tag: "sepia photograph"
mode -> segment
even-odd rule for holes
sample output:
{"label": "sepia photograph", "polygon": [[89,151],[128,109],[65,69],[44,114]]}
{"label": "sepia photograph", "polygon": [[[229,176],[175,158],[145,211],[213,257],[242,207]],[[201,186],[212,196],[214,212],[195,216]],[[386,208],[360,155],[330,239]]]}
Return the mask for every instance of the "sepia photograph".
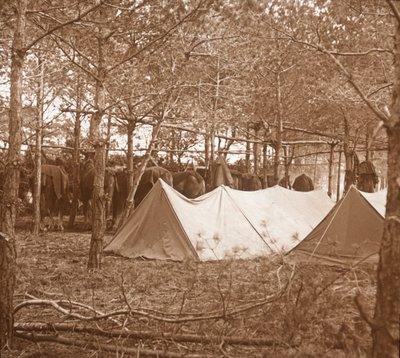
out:
{"label": "sepia photograph", "polygon": [[400,358],[400,0],[0,0],[0,358]]}

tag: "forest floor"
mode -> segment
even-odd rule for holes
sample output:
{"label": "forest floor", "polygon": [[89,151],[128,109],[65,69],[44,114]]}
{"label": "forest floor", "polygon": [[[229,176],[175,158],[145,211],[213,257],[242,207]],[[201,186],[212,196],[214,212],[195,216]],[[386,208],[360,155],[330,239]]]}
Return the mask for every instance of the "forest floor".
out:
{"label": "forest floor", "polygon": [[[87,262],[91,234],[87,231],[46,232],[34,239],[27,229],[27,219],[18,225],[17,260],[17,278],[14,304],[16,308],[15,321],[16,337],[13,350],[3,353],[3,357],[188,357],[365,357],[371,343],[369,327],[361,318],[353,297],[359,294],[367,314],[372,315],[376,285],[374,267],[366,266],[349,269],[326,267],[319,265],[295,265],[265,258],[253,260],[229,260],[217,262],[168,262],[129,259],[104,255],[101,270],[88,273]],[[113,233],[107,233],[105,243],[111,239]],[[105,313],[112,314],[107,318],[99,317]]]}

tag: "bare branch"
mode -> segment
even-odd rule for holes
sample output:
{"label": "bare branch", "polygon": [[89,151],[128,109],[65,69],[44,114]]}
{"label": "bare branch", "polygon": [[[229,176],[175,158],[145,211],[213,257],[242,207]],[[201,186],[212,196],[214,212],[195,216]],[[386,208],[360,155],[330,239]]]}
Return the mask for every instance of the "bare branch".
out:
{"label": "bare branch", "polygon": [[386,53],[393,54],[393,51],[392,51],[388,49],[375,48],[362,52],[348,52],[332,51],[328,51],[330,54],[340,56],[363,56],[368,55],[374,53]]}
{"label": "bare branch", "polygon": [[101,5],[101,1],[98,1],[94,6],[90,7],[86,10],[81,13],[76,17],[68,21],[55,26],[51,29],[44,33],[29,44],[25,47],[25,51],[29,50],[31,48],[37,43],[45,37],[66,26],[78,21],[87,15],[95,10]]}
{"label": "bare branch", "polygon": [[200,9],[203,4],[203,0],[202,2],[201,0],[194,10],[190,12],[179,21],[168,29],[166,32],[159,36],[155,39],[131,55],[123,59],[114,65],[110,67],[105,71],[109,73],[124,63],[129,61],[137,56],[151,47],[155,44],[166,38],[171,32],[184,23]]}
{"label": "bare branch", "polygon": [[400,24],[400,13],[397,7],[393,2],[392,0],[387,0],[387,2],[389,6],[393,12],[397,20],[397,22],[399,22]]}

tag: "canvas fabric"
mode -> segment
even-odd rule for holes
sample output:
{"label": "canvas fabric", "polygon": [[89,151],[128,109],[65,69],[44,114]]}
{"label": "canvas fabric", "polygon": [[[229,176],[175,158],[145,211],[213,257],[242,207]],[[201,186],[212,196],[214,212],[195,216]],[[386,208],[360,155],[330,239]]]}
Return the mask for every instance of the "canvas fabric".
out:
{"label": "canvas fabric", "polygon": [[105,251],[128,257],[145,257],[151,259],[162,259],[179,260],[192,259],[205,261],[232,258],[249,258],[268,255],[290,249],[310,232],[334,205],[330,198],[321,191],[301,193],[278,187],[270,188],[253,192],[244,192],[222,186],[196,199],[188,199],[160,179],[150,192],[106,247]]}
{"label": "canvas fabric", "polygon": [[306,238],[288,253],[288,258],[303,261],[317,261],[330,264],[354,264],[361,261],[366,262],[377,262],[379,249],[383,232],[384,219],[381,214],[384,207],[383,200],[383,193],[362,193],[352,186],[344,196]]}

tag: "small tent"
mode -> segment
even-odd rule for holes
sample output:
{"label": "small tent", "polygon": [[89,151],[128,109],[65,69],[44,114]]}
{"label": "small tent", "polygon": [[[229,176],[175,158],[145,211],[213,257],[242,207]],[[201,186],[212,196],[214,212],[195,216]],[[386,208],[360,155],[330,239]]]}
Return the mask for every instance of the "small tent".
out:
{"label": "small tent", "polygon": [[[105,251],[132,258],[139,257],[176,260],[192,259],[197,260],[215,260],[227,258],[248,258],[268,255],[275,252],[291,248],[311,231],[331,208],[333,203],[326,194],[321,191],[302,193],[294,192],[279,186],[254,192],[243,192],[222,186],[196,199],[187,199],[160,179],[106,247]],[[311,206],[316,206],[312,211]]]}
{"label": "small tent", "polygon": [[383,231],[384,220],[382,210],[384,210],[383,198],[383,194],[374,193],[366,195],[357,190],[355,186],[351,186],[343,198],[337,203],[323,220],[311,231],[308,236],[287,254],[289,259],[324,262],[330,264],[350,264],[361,260],[371,262],[377,261],[380,244]]}

